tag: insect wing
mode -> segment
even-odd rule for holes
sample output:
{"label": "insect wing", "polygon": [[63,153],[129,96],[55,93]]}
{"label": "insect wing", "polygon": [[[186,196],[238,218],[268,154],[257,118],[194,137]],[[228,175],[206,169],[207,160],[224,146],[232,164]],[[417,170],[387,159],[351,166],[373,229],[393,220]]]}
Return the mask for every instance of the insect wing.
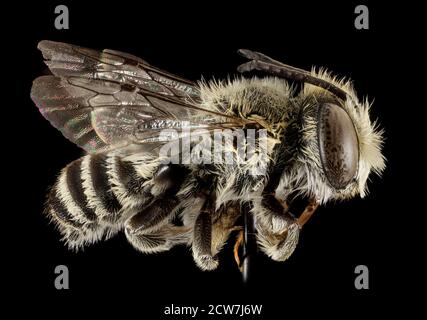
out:
{"label": "insect wing", "polygon": [[[198,107],[199,91],[195,84],[150,66],[143,60],[130,55],[111,50],[97,51],[61,43],[43,41],[38,44],[53,75],[40,77],[34,81],[31,96],[43,115],[70,140],[89,152],[112,149],[133,143],[160,141],[160,134],[163,129],[206,128],[220,127],[225,121],[221,114]],[[227,127],[235,125],[227,118]]]}

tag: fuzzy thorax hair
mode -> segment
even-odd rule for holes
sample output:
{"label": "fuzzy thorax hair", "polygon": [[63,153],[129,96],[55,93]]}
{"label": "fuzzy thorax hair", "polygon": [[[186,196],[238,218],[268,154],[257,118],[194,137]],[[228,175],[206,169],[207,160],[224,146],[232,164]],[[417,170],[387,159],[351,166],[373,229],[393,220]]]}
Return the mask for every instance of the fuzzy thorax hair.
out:
{"label": "fuzzy thorax hair", "polygon": [[[268,126],[269,136],[269,145],[274,147],[269,154],[266,165],[272,160],[275,165],[284,164],[284,168],[276,194],[285,200],[292,193],[296,192],[302,195],[316,198],[322,203],[332,200],[346,199],[359,195],[363,198],[367,193],[366,183],[370,172],[381,174],[385,167],[385,160],[382,154],[383,132],[370,117],[369,113],[371,105],[366,98],[360,102],[349,80],[339,80],[323,70],[317,71],[313,70],[312,75],[330,82],[348,93],[347,101],[341,101],[328,91],[313,85],[305,84],[298,94],[287,81],[274,77],[245,79],[241,78],[222,82],[214,81],[200,84],[202,103],[202,107],[220,112],[231,114],[248,119],[255,116],[263,119],[263,124]],[[357,173],[354,179],[345,189],[337,190],[331,186],[326,177],[321,162],[318,141],[318,108],[320,103],[332,103],[339,104],[348,114],[354,125],[358,140],[359,156]],[[219,183],[218,199],[217,207],[229,199],[245,199],[245,192],[251,191],[244,188],[238,192],[234,190],[223,190]],[[227,181],[224,185],[235,185],[234,180],[238,179],[238,175],[228,175]],[[259,188],[250,192],[252,196],[259,195]]]}

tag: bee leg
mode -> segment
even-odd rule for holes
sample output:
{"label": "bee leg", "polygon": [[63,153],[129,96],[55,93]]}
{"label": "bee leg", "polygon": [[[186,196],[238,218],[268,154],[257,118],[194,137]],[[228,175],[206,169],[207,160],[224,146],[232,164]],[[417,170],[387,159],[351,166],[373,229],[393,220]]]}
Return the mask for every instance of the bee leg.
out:
{"label": "bee leg", "polygon": [[311,199],[309,203],[299,218],[295,218],[289,214],[286,216],[285,223],[280,231],[275,230],[267,224],[261,222],[257,224],[258,239],[262,249],[268,256],[277,261],[284,261],[289,258],[295,249],[299,239],[300,230],[316,210],[319,204],[317,200]]}
{"label": "bee leg", "polygon": [[238,203],[229,202],[226,206],[222,207],[218,210],[213,213],[212,222],[212,254],[215,255],[219,253],[228,239],[231,233],[235,231],[241,231],[244,227],[237,225],[235,225],[237,220],[241,215],[240,208],[240,204]]}
{"label": "bee leg", "polygon": [[218,260],[217,256],[212,256],[212,218],[210,212],[204,208],[200,213],[197,218],[194,225],[193,234],[193,240],[192,249],[193,257],[197,265],[203,270],[213,270],[217,268],[218,264]]}
{"label": "bee leg", "polygon": [[301,229],[305,224],[311,217],[318,207],[319,206],[319,202],[317,200],[313,199],[311,199],[309,203],[306,207],[303,212],[299,217],[296,222]]}
{"label": "bee leg", "polygon": [[239,249],[243,244],[244,238],[244,234],[243,230],[240,230],[236,238],[236,241],[234,247],[234,257],[237,265],[240,270],[241,272],[242,270],[241,262],[240,260],[239,253]]}
{"label": "bee leg", "polygon": [[134,247],[143,252],[157,252],[169,250],[173,245],[181,243],[187,243],[189,238],[189,227],[181,227],[175,226],[168,222],[173,215],[179,203],[179,199],[174,195],[166,199],[162,197],[155,200],[148,206],[135,215],[128,219],[125,224],[125,233],[128,240]]}
{"label": "bee leg", "polygon": [[175,196],[172,196],[168,198],[160,197],[155,200],[148,206],[144,208],[139,212],[127,220],[126,224],[126,228],[133,233],[147,232],[151,229],[156,228],[168,221],[168,218],[170,218],[174,212],[179,203],[179,199]]}
{"label": "bee leg", "polygon": [[186,227],[182,226],[175,226],[171,224],[166,224],[158,229],[147,232],[132,233],[129,228],[125,229],[125,234],[128,240],[132,245],[136,249],[144,253],[154,253],[158,252],[167,251],[175,245],[180,244],[187,244],[189,241],[191,228]]}
{"label": "bee leg", "polygon": [[152,187],[150,191],[155,198],[148,206],[144,206],[140,211],[128,219],[125,223],[125,233],[131,244],[139,250],[145,252],[155,252],[169,250],[174,244],[183,243],[187,243],[189,238],[188,232],[188,228],[175,226],[169,222],[177,210],[180,200],[176,194],[181,187],[189,171],[182,167],[170,165],[166,165],[160,167],[152,180]]}
{"label": "bee leg", "polygon": [[277,198],[276,197],[274,193],[267,193],[266,195],[265,193],[262,199],[262,205],[267,208],[273,213],[276,214],[281,215],[284,213],[288,212],[289,208],[288,203],[285,201],[281,200]]}
{"label": "bee leg", "polygon": [[261,201],[262,212],[263,212],[261,219],[265,225],[268,225],[270,229],[274,232],[278,232],[282,230],[291,222],[295,219],[289,211],[289,207],[285,201],[279,201],[272,192],[264,195]]}
{"label": "bee leg", "polygon": [[284,261],[288,259],[294,251],[299,240],[299,236],[300,230],[299,226],[295,223],[291,223],[280,232],[273,232],[266,227],[260,224],[257,225],[257,234],[258,242],[262,251],[271,258],[276,261]]}
{"label": "bee leg", "polygon": [[126,222],[126,228],[128,228],[130,232],[137,233],[143,232],[146,233],[151,229],[160,227],[162,224],[167,223],[170,218],[175,212],[180,200],[176,194],[180,189],[188,173],[187,169],[177,166],[169,165],[165,165],[160,167],[150,183],[152,183],[151,192],[154,197],[154,200],[146,206],[142,207],[140,211],[131,217]]}

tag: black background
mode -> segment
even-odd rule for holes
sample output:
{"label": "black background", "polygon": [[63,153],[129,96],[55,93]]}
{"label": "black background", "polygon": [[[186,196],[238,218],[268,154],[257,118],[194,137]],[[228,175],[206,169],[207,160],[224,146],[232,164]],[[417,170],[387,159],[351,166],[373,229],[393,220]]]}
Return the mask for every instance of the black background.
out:
{"label": "black background", "polygon": [[[131,314],[138,319],[160,319],[164,307],[173,304],[202,307],[211,304],[264,304],[263,318],[271,319],[285,318],[291,314],[345,317],[356,314],[388,313],[401,306],[400,297],[407,296],[406,285],[418,285],[409,278],[413,267],[407,253],[412,246],[407,236],[417,221],[406,206],[404,193],[411,191],[405,179],[408,169],[407,158],[413,156],[412,139],[406,139],[402,132],[417,135],[415,126],[410,126],[413,116],[402,84],[397,80],[399,72],[406,73],[413,61],[402,55],[409,52],[409,38],[418,36],[402,28],[411,9],[365,2],[370,10],[370,30],[354,29],[354,9],[358,2],[316,4],[312,3],[294,4],[287,2],[260,2],[252,4],[189,3],[148,5],[144,2],[128,3],[121,1],[77,4],[73,1],[9,10],[7,14],[19,13],[20,33],[14,34],[14,22],[5,27],[12,50],[5,51],[20,78],[19,84],[10,88],[9,95],[14,97],[15,119],[19,117],[19,125],[13,121],[4,125],[16,137],[10,141],[14,148],[5,174],[13,174],[7,201],[15,205],[6,211],[13,221],[7,229],[13,234],[6,243],[12,258],[5,263],[12,269],[6,276],[12,284],[11,289],[23,302],[39,301],[32,311],[59,316],[53,305],[66,314],[80,312],[81,308],[87,308],[94,314],[106,313]],[[260,255],[257,282],[248,288],[243,286],[232,256],[232,243],[222,251],[220,268],[214,272],[202,272],[195,266],[189,249],[180,247],[159,255],[143,255],[134,250],[122,235],[87,248],[79,253],[69,252],[59,241],[59,235],[42,215],[46,190],[64,166],[82,155],[82,151],[68,141],[41,116],[29,97],[32,80],[46,71],[36,44],[43,39],[67,42],[96,49],[111,48],[139,56],[154,65],[191,80],[218,78],[236,74],[235,69],[244,60],[235,53],[238,48],[248,48],[265,53],[291,65],[307,69],[313,65],[326,67],[336,74],[352,78],[359,94],[375,99],[372,114],[386,131],[385,155],[387,159],[387,168],[382,178],[372,177],[369,197],[341,203],[333,203],[321,208],[306,226],[296,251],[286,263],[276,263]],[[70,273],[70,290],[57,291],[54,286],[54,267],[61,264],[68,266]],[[66,4],[70,12],[70,30],[54,29],[54,9],[57,4]],[[359,264],[368,265],[370,273],[370,290],[359,290],[354,288],[355,268]],[[414,171],[418,165],[415,159],[409,170]],[[27,310],[23,307],[14,309],[19,313]]]}

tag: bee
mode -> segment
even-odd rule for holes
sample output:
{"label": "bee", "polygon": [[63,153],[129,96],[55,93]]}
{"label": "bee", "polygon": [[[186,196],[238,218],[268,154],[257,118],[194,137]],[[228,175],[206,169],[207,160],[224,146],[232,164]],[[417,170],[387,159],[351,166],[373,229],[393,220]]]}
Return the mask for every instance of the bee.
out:
{"label": "bee", "polygon": [[[97,51],[68,44],[42,40],[38,45],[52,74],[35,78],[30,95],[44,117],[68,139],[83,149],[87,154],[69,164],[62,170],[47,196],[46,213],[58,228],[68,248],[78,249],[122,232],[133,247],[144,253],[164,252],[179,244],[190,247],[196,264],[203,270],[213,270],[219,265],[218,254],[234,230],[239,233],[234,249],[236,261],[240,264],[239,249],[243,243],[241,220],[244,206],[252,220],[260,250],[273,260],[284,261],[295,251],[302,228],[319,206],[334,200],[344,200],[367,194],[367,179],[371,172],[380,175],[385,167],[385,160],[382,154],[383,132],[370,118],[370,103],[366,100],[359,100],[350,81],[336,78],[323,69],[307,71],[286,65],[258,52],[239,50],[240,55],[250,60],[237,68],[240,73],[261,72],[267,76],[239,77],[228,81],[193,82],[164,71],[133,55],[111,50]],[[210,140],[223,131],[239,137],[255,130],[252,140],[256,147],[265,146],[255,152],[257,158],[239,155],[237,142],[228,143],[226,148],[236,161],[186,161],[189,157],[181,157],[179,162],[165,161],[164,148],[175,143],[175,155],[183,155],[182,140],[200,129]],[[307,203],[300,214],[294,214],[295,199],[305,199]],[[209,144],[196,144],[191,139],[190,148],[198,147],[200,152],[211,151]],[[171,130],[177,134],[164,135]],[[249,137],[242,145],[248,146]]]}

